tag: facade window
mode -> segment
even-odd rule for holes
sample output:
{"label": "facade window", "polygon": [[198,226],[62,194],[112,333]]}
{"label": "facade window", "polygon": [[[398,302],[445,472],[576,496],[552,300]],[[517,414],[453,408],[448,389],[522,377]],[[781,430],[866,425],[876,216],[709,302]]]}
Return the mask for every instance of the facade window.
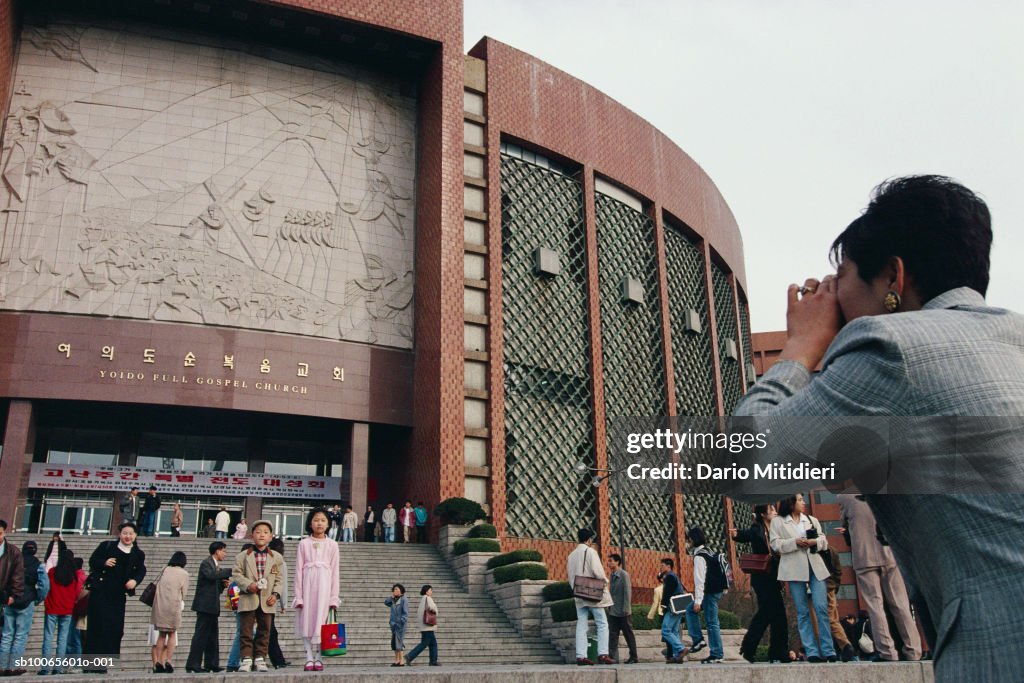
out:
{"label": "facade window", "polygon": [[502,142],[500,147],[501,153],[564,175],[569,175],[565,166],[543,155],[521,147],[512,143]]}
{"label": "facade window", "polygon": [[45,445],[46,462],[54,464],[69,464],[95,466],[112,466],[117,464],[120,440],[118,432],[65,428],[41,430],[40,436]]}
{"label": "facade window", "polygon": [[182,470],[189,471],[246,472],[248,469],[248,446],[245,439],[220,437],[190,436],[169,434],[143,433],[136,465],[141,468]]}

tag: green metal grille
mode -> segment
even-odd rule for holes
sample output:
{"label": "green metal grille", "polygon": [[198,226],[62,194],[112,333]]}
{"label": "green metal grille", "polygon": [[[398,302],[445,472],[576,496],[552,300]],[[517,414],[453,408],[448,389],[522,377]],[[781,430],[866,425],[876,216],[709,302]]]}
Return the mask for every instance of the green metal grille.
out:
{"label": "green metal grille", "polygon": [[741,298],[739,307],[740,315],[740,327],[744,359],[744,364],[748,366],[746,370],[748,374],[746,381],[748,385],[752,384],[756,378],[751,376],[751,365],[753,361],[751,334],[749,316],[749,308],[747,302]]}
{"label": "green metal grille", "polygon": [[[663,358],[662,316],[660,307],[654,224],[649,217],[614,199],[596,192],[595,201],[598,247],[602,353],[606,418],[637,416],[660,416],[666,414],[666,376]],[[656,550],[676,549],[671,496],[644,491],[642,487],[630,486],[620,475],[609,480],[610,487],[612,541],[617,544],[620,537],[618,506],[622,506],[622,535],[628,547]],[[643,288],[643,301],[638,303],[623,302],[622,284],[628,277],[638,280]]]}
{"label": "green metal grille", "polygon": [[724,406],[724,414],[730,416],[741,395],[740,364],[738,360],[728,358],[726,354],[727,342],[730,340],[738,345],[739,342],[732,289],[726,274],[717,264],[712,263],[712,271],[715,305],[715,316],[717,325]]}
{"label": "green metal grille", "polygon": [[[502,287],[504,338],[506,525],[509,535],[574,541],[581,524],[596,528],[596,492],[587,478],[577,474],[572,465],[581,460],[592,466],[596,463],[592,434],[593,417],[586,273],[586,252],[582,186],[577,179],[504,154],[501,159],[502,217]],[[542,277],[534,274],[534,251],[541,246],[558,252],[562,271],[555,277]]]}
{"label": "green metal grille", "polygon": [[[710,416],[715,414],[710,325],[703,253],[678,231],[666,226],[665,233],[666,259],[671,327],[673,369],[677,414],[683,416]],[[684,320],[688,310],[696,310],[703,330],[697,334],[685,329]]]}

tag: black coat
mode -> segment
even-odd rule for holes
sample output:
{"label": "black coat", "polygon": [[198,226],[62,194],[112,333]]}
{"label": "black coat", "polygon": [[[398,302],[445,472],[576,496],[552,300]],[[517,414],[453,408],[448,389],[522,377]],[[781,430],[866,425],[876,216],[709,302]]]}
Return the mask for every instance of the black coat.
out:
{"label": "black coat", "polygon": [[[100,543],[89,559],[91,592],[108,596],[118,596],[133,595],[135,590],[129,591],[123,585],[130,580],[135,580],[137,585],[141,584],[146,575],[145,554],[135,543],[127,557],[127,563],[122,560],[125,556],[118,548],[118,540],[111,540]],[[106,567],[105,563],[110,558],[117,558],[119,562],[112,568]]]}
{"label": "black coat", "polygon": [[194,612],[216,615],[220,615],[221,601],[221,593],[224,589],[223,580],[229,579],[232,573],[232,566],[225,564],[218,569],[212,556],[208,556],[201,563],[197,580],[196,588],[191,607]]}
{"label": "black coat", "polygon": [[661,604],[666,610],[670,610],[670,601],[673,596],[684,593],[682,584],[677,575],[673,572],[669,572],[663,578],[663,590]]}

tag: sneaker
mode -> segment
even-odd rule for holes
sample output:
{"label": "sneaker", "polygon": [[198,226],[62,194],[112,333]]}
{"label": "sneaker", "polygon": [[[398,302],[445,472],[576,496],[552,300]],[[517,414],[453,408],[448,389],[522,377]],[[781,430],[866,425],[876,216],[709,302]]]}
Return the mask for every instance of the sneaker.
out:
{"label": "sneaker", "polygon": [[707,643],[705,639],[700,639],[692,644],[689,650],[690,654],[694,654],[700,651],[705,648]]}
{"label": "sneaker", "polygon": [[250,672],[252,670],[253,660],[250,658],[246,658],[241,660],[237,672],[244,673]]}
{"label": "sneaker", "polygon": [[703,664],[718,664],[723,662],[723,658],[711,656],[709,656],[700,661]]}
{"label": "sneaker", "polygon": [[266,663],[262,657],[254,658],[255,671],[263,673],[264,672],[268,672],[268,667]]}

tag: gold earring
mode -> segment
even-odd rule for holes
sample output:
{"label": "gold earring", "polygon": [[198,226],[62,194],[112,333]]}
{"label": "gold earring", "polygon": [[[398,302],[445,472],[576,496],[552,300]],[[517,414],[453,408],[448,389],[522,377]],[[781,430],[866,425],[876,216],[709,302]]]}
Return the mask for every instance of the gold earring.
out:
{"label": "gold earring", "polygon": [[892,313],[896,312],[899,308],[901,304],[901,299],[898,293],[892,290],[890,290],[885,296],[883,302],[885,308],[887,312]]}

